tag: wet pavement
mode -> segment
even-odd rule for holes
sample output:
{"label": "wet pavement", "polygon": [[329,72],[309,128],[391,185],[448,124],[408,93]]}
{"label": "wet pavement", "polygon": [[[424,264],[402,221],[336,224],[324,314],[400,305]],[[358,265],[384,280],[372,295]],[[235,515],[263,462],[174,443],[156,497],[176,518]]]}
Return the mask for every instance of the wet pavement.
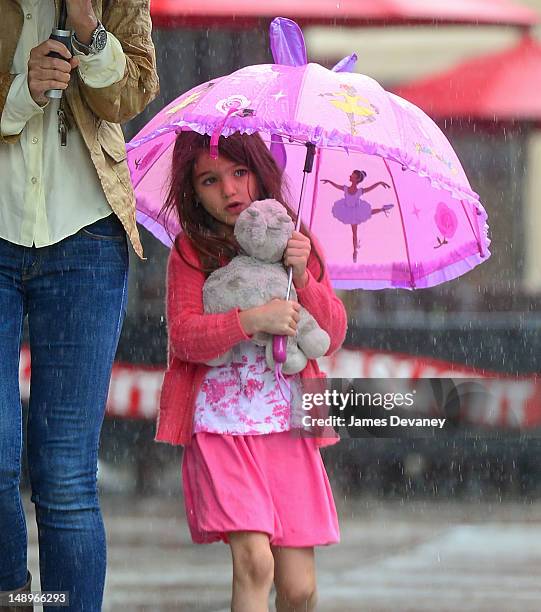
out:
{"label": "wet pavement", "polygon": [[[383,501],[377,499],[341,500],[339,509],[342,537],[341,545],[319,549],[317,554],[318,582],[320,596],[318,610],[322,612],[453,612],[457,610],[481,612],[538,612],[541,608],[541,503]],[[183,515],[182,500],[164,497],[138,498],[131,496],[118,495],[101,497],[108,534],[109,562],[104,611],[164,612],[175,611],[216,612],[229,610],[231,572],[229,548],[221,544],[198,546],[192,544]],[[37,541],[32,508],[27,505],[30,543],[29,558],[30,568],[37,577]]]}

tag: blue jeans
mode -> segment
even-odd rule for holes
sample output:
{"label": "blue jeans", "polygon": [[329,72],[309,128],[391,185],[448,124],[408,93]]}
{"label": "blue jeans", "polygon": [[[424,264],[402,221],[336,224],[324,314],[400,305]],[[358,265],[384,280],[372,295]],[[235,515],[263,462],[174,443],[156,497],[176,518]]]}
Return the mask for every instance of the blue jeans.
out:
{"label": "blue jeans", "polygon": [[106,566],[105,534],[97,493],[97,453],[112,367],[126,307],[128,263],[127,239],[121,224],[112,214],[54,245],[42,248],[21,247],[0,238],[0,592],[20,588],[27,581],[27,530],[19,492],[23,424],[18,380],[19,358],[23,320],[28,315],[31,362],[31,389],[27,425],[27,455],[33,502],[35,506],[39,538],[41,591],[69,591],[70,607],[46,609],[83,612],[101,610]]}

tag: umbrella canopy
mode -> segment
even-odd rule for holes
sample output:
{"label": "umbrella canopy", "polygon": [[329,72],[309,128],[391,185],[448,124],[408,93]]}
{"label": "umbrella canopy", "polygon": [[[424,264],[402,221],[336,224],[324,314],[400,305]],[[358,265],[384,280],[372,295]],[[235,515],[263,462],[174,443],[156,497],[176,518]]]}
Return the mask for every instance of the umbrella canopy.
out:
{"label": "umbrella canopy", "polygon": [[275,58],[287,63],[250,66],[196,87],[167,105],[128,145],[128,159],[137,198],[138,220],[165,243],[171,243],[163,226],[174,236],[180,229],[158,215],[165,198],[173,146],[178,131],[188,129],[214,136],[257,132],[265,138],[285,172],[294,201],[299,200],[307,142],[316,145],[315,171],[306,183],[302,218],[323,244],[331,277],[336,287],[378,289],[388,287],[418,288],[431,286],[458,277],[489,257],[485,211],[469,184],[457,156],[436,124],[418,108],[384,89],[368,76],[339,70],[351,68],[353,58],[347,58],[331,71],[315,63],[305,64],[305,52],[301,36],[289,20],[282,20],[271,38]]}
{"label": "umbrella canopy", "polygon": [[468,60],[442,73],[415,81],[395,89],[396,93],[422,108],[433,117],[464,117],[484,119],[515,120],[541,120],[541,44],[529,36],[524,36],[516,47]]}
{"label": "umbrella canopy", "polygon": [[372,24],[411,24],[456,23],[499,24],[529,26],[539,22],[537,12],[509,0],[454,0],[450,2],[430,0],[328,0],[311,0],[307,2],[292,2],[288,0],[269,0],[257,3],[252,0],[208,0],[204,2],[193,0],[153,0],[151,7],[155,27],[212,27],[217,25],[231,27],[258,27],[260,19],[271,19],[278,14],[284,14],[304,25],[313,24],[337,24],[349,26]]}

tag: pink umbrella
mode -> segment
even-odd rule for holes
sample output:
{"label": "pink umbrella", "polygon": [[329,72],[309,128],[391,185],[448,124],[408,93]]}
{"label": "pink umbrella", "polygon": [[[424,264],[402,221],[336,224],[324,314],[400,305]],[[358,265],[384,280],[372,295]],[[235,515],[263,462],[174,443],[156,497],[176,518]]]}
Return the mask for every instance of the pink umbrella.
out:
{"label": "pink umbrella", "polygon": [[[214,136],[213,141],[236,131],[261,134],[284,169],[293,198],[304,203],[300,216],[322,244],[334,287],[347,289],[416,288],[430,287],[462,275],[489,257],[486,212],[471,188],[455,152],[436,124],[416,106],[389,92],[368,76],[349,72],[356,58],[345,58],[332,71],[314,63],[307,63],[303,37],[295,23],[278,17],[271,26],[271,43],[276,64],[250,66],[197,86],[167,105],[128,145],[128,158],[137,197],[138,221],[168,246],[180,227],[158,215],[164,202],[174,140],[178,131],[188,129]],[[309,175],[303,174],[308,144],[315,145],[314,171]]]}

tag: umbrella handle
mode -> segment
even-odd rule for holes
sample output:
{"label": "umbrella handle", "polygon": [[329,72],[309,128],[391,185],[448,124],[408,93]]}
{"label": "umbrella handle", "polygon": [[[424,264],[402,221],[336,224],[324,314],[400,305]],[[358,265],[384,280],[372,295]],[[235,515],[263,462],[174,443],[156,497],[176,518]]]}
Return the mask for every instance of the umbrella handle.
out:
{"label": "umbrella handle", "polygon": [[[307,150],[305,161],[303,180],[301,191],[299,207],[297,217],[296,230],[298,231],[300,227],[302,211],[302,205],[306,175],[308,173],[312,172],[313,165],[316,149],[315,145],[310,142],[305,143]],[[286,361],[287,353],[287,336],[274,336],[273,341],[273,358],[276,363],[282,364]],[[292,276],[293,270],[291,266],[289,266],[288,273],[288,284],[285,299],[289,300],[291,292],[292,282]]]}
{"label": "umbrella handle", "polygon": [[273,358],[276,363],[282,364],[286,361],[287,353],[287,336],[273,336]]}

